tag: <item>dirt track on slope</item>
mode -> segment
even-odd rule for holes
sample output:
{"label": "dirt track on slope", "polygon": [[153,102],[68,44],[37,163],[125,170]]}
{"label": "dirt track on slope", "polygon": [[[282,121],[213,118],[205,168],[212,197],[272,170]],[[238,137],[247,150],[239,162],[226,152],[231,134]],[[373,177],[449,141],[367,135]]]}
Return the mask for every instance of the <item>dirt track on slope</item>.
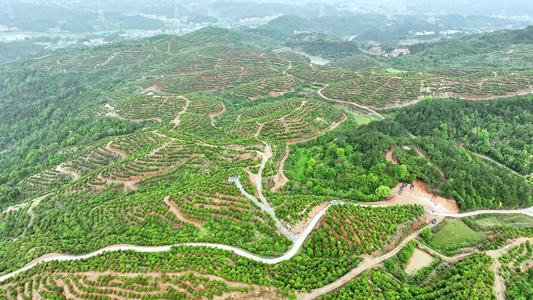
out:
{"label": "dirt track on slope", "polygon": [[201,231],[204,231],[204,228],[202,227],[202,223],[199,222],[195,220],[190,219],[186,217],[180,212],[178,207],[176,203],[173,201],[169,200],[169,196],[168,195],[164,197],[164,202],[168,205],[170,210],[180,221],[193,224],[196,227]]}
{"label": "dirt track on slope", "polygon": [[387,150],[385,157],[386,160],[391,162],[396,165],[397,163],[398,165],[398,161],[397,160],[393,158],[394,150],[392,149],[388,149],[390,150]]}

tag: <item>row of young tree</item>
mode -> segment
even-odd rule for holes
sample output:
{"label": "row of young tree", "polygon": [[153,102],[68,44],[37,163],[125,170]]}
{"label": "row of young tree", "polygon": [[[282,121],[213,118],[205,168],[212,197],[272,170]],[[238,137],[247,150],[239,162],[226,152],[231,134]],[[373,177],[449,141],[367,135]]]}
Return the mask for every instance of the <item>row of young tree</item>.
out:
{"label": "row of young tree", "polygon": [[483,254],[473,254],[454,266],[441,265],[435,268],[435,274],[411,284],[392,275],[381,269],[375,269],[369,270],[364,273],[358,278],[350,281],[347,286],[335,292],[322,296],[322,300],[333,299],[444,299],[496,299],[494,292],[493,294],[494,274],[489,268],[494,261],[491,257]]}

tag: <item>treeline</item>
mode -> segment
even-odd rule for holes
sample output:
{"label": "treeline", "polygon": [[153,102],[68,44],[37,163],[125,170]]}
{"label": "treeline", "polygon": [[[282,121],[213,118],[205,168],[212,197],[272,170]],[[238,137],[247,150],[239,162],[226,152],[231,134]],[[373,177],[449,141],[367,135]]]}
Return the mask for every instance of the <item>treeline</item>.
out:
{"label": "treeline", "polygon": [[[529,71],[533,70],[531,62],[531,46],[533,39],[533,25],[521,30],[507,31],[500,31],[476,35],[470,35],[456,39],[444,40],[434,43],[419,43],[409,46],[410,55],[403,55],[386,61],[396,68],[404,70],[425,70],[449,65],[471,67],[489,67],[507,69]],[[500,58],[494,60],[494,55]],[[513,59],[501,59],[511,57]],[[514,50],[511,52],[507,51],[510,49]],[[513,45],[512,49],[509,45]]]}
{"label": "treeline", "polygon": [[361,51],[356,43],[347,41],[331,41],[320,39],[306,42],[298,42],[288,43],[287,46],[294,48],[302,49],[305,53],[316,56],[319,56],[331,59],[337,59],[361,53]]}

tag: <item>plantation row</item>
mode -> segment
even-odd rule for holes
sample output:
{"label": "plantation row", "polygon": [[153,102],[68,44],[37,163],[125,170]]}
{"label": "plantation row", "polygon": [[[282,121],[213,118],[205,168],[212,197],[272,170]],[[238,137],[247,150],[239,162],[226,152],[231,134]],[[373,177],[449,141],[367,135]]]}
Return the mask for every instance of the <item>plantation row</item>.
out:
{"label": "plantation row", "polygon": [[241,47],[217,46],[219,47],[205,47],[197,53],[202,56],[213,57],[218,57],[219,59],[216,65],[217,68],[225,67],[246,66],[278,66],[283,67],[288,65],[288,61],[274,53],[266,53],[260,50]]}
{"label": "plantation row", "polygon": [[252,82],[248,84],[237,87],[232,93],[238,96],[243,96],[248,98],[253,99],[270,96],[277,96],[286,92],[293,91],[299,84],[295,79],[289,76],[282,76],[278,77],[270,78]]}
{"label": "plantation row", "polygon": [[531,285],[533,277],[533,270],[532,266],[533,262],[533,252],[530,240],[526,241],[526,242],[512,248],[507,255],[506,253],[499,258],[502,265],[500,268],[499,273],[505,280],[506,289],[505,296],[509,299],[530,299],[533,295],[533,290],[531,289]]}
{"label": "plantation row", "polygon": [[230,287],[226,281],[213,279],[192,273],[187,273],[167,275],[163,274],[160,278],[147,275],[132,276],[100,275],[94,281],[87,275],[67,273],[68,274],[44,275],[38,275],[6,288],[0,291],[0,297],[7,299],[34,299],[39,297],[47,299],[64,299],[74,297],[78,299],[109,299],[117,297],[144,299],[190,299],[207,298],[211,299],[215,296],[219,296],[235,291],[247,293],[250,287],[243,283]]}
{"label": "plantation row", "polygon": [[306,243],[304,249],[309,256],[316,257],[338,257],[355,255],[359,255],[364,253],[371,254],[377,251],[385,251],[387,246],[395,244],[410,228],[415,223],[421,221],[424,215],[424,211],[423,207],[418,205],[414,206],[410,205],[369,208],[350,205],[339,205],[331,207],[326,216],[325,221],[318,230],[314,231]]}
{"label": "plantation row", "polygon": [[37,174],[27,178],[22,181],[17,185],[20,189],[23,194],[27,197],[31,197],[36,195],[43,194],[51,190],[59,187],[72,181],[73,178],[70,175],[61,173],[56,170],[46,170]]}
{"label": "plantation row", "polygon": [[252,162],[248,159],[243,159],[237,151],[223,150],[199,145],[193,142],[179,141],[175,141],[170,143],[167,143],[147,154],[142,156],[138,156],[133,159],[129,159],[102,170],[100,176],[107,179],[116,180],[137,181],[153,175],[169,172],[193,157],[207,157],[218,164],[227,164],[236,167],[242,164],[246,165]]}
{"label": "plantation row", "polygon": [[[164,67],[155,68],[149,73],[153,76],[170,75],[188,75],[200,73],[220,68],[230,67],[251,66],[266,66],[285,67],[289,64],[288,59],[273,53],[266,53],[260,50],[243,47],[237,47],[230,45],[224,45],[216,44],[203,47],[196,50],[191,49],[183,52],[173,54],[173,55],[162,60],[155,57],[151,58],[152,62],[151,65],[155,65],[158,61],[160,66]],[[168,43],[162,47],[166,53],[168,47]],[[176,43],[170,42],[171,46]]]}
{"label": "plantation row", "polygon": [[43,61],[45,62],[40,63],[40,67],[45,70],[53,70],[59,72],[67,71],[92,73],[104,70],[111,70],[126,66],[134,65],[146,59],[150,51],[142,50],[123,49],[119,51],[113,51],[113,49],[106,49],[90,55],[86,55],[72,52],[72,55],[62,57],[58,65],[57,60]]}
{"label": "plantation row", "polygon": [[[48,170],[26,179],[18,184],[22,192],[34,196],[47,193],[72,181],[72,176],[77,175],[83,177],[66,188],[70,192],[92,191],[104,188],[122,188],[122,183],[139,181],[147,177],[165,173],[171,171],[191,158],[208,156],[220,165],[237,166],[245,166],[250,163],[243,152],[232,151],[200,146],[194,142],[185,142],[152,131],[145,130],[110,140],[105,147],[96,145],[83,151],[87,153],[62,164],[62,169],[73,174],[65,174],[55,170]],[[179,128],[194,131],[202,131],[207,128],[211,128],[210,118],[204,114],[203,115],[184,113]],[[252,137],[256,129],[249,132]],[[200,124],[195,120],[203,120]],[[249,123],[255,127],[255,123]]]}
{"label": "plantation row", "polygon": [[121,158],[120,155],[116,154],[105,148],[100,146],[97,146],[88,152],[88,154],[83,155],[64,164],[64,167],[73,171],[83,176],[96,170],[111,164],[117,161]]}
{"label": "plantation row", "polygon": [[500,261],[503,265],[501,273],[502,274],[505,272],[510,273],[514,270],[515,273],[520,273],[528,269],[533,262],[533,249],[530,241],[529,240],[524,243],[522,243],[518,246],[514,246],[508,253],[504,254],[500,257]]}
{"label": "plantation row", "polygon": [[[471,80],[491,77],[495,77],[494,72],[488,69],[478,68],[460,68],[456,67],[454,68],[443,68],[435,69],[428,72],[434,75],[452,78],[456,78],[471,79]],[[496,73],[501,75],[501,72]]]}
{"label": "plantation row", "polygon": [[145,131],[141,131],[143,132],[133,134],[128,136],[119,138],[113,139],[108,147],[114,150],[119,150],[129,155],[143,151],[144,152],[149,152],[159,147],[164,143],[170,141],[168,137],[157,134],[153,132]]}
{"label": "plantation row", "polygon": [[[300,256],[274,265],[270,265],[250,260],[227,251],[203,247],[190,247],[180,246],[163,253],[137,253],[132,251],[108,252],[84,261],[49,262],[43,263],[23,274],[16,280],[10,280],[0,288],[3,295],[20,293],[35,278],[51,277],[46,288],[50,292],[54,292],[56,297],[64,294],[65,289],[61,290],[63,278],[67,279],[78,294],[93,293],[101,296],[118,297],[117,291],[135,298],[147,294],[165,293],[162,297],[170,299],[184,299],[176,296],[179,291],[192,295],[196,292],[194,299],[210,297],[204,293],[213,293],[208,288],[225,291],[225,281],[232,281],[231,285],[241,291],[252,290],[251,284],[260,285],[261,290],[272,286],[286,296],[294,290],[306,291],[326,285],[356,267],[361,260],[355,257],[338,259],[322,258],[311,260]],[[107,270],[118,275],[103,274],[98,277],[94,275],[86,276],[85,272],[103,272]],[[52,281],[57,281],[54,289]],[[126,274],[131,272],[145,274]],[[173,285],[173,290],[166,288]]]}
{"label": "plantation row", "polygon": [[291,75],[310,83],[325,84],[338,82],[358,78],[362,76],[358,73],[345,71],[330,67],[311,64],[299,64],[294,66],[286,72]]}
{"label": "plantation row", "polygon": [[113,104],[114,109],[119,116],[132,120],[143,120],[154,119],[159,121],[168,122],[173,119],[185,106],[185,100],[179,97],[163,96],[137,96],[129,99],[120,101]]}
{"label": "plantation row", "polygon": [[267,122],[261,131],[260,136],[264,138],[278,139],[290,141],[301,139],[309,138],[317,135],[331,126],[333,122],[340,122],[344,114],[339,110],[322,102],[312,101],[308,101],[300,108],[295,110],[288,115],[282,118]]}
{"label": "plantation row", "polygon": [[457,95],[466,97],[471,96],[478,96],[505,95],[517,92],[520,90],[530,90],[533,76],[527,73],[510,73],[506,74],[500,74],[496,77],[492,76],[483,78],[482,79],[476,78],[471,79],[467,77],[465,80],[454,80],[443,78],[433,78],[423,82],[423,91],[429,95],[439,95],[445,93],[452,93],[452,95]]}
{"label": "plantation row", "polygon": [[147,87],[155,82],[163,86],[163,91],[178,94],[186,94],[190,93],[214,91],[252,82],[260,79],[277,76],[281,73],[277,69],[270,67],[227,67],[205,72],[199,74],[187,76],[165,76],[160,79],[145,79],[143,84]]}
{"label": "plantation row", "polygon": [[454,266],[443,266],[437,269],[435,273],[428,278],[412,284],[400,281],[393,276],[380,269],[374,269],[366,271],[358,278],[350,281],[348,285],[338,291],[331,293],[320,298],[324,300],[333,299],[496,299],[493,294],[494,278],[493,272],[489,269],[494,260],[489,256],[482,254],[475,254],[466,258]]}
{"label": "plantation row", "polygon": [[218,131],[219,134],[217,136],[221,137],[221,139],[230,141],[236,139],[253,137],[257,131],[260,125],[254,121],[249,121],[245,122],[240,122],[229,125]]}
{"label": "plantation row", "polygon": [[[218,243],[235,246],[263,256],[276,256],[288,250],[290,241],[277,233],[275,224],[271,218],[245,198],[233,182],[226,181],[231,176],[240,174],[242,184],[247,192],[253,194],[254,188],[241,167],[259,163],[248,160],[233,163],[228,163],[226,157],[201,149],[205,156],[198,164],[182,164],[177,171],[155,177],[156,181],[146,180],[141,183],[136,193],[122,193],[119,185],[114,185],[90,194],[80,193],[60,193],[42,200],[34,209],[35,216],[29,227],[27,215],[23,210],[10,216],[10,224],[18,224],[15,229],[9,226],[0,228],[0,236],[10,237],[11,241],[0,248],[0,272],[9,271],[19,268],[33,259],[47,253],[55,252],[75,254],[83,254],[114,244],[130,244],[152,246],[173,244],[187,242],[201,242]],[[80,184],[86,181],[80,180],[71,189],[81,189]],[[168,204],[164,201],[168,195]]]}
{"label": "plantation row", "polygon": [[202,131],[211,127],[211,119],[208,115],[204,114],[189,113],[185,113],[180,116],[180,122],[178,127],[183,130],[189,130],[187,131],[197,132]]}
{"label": "plantation row", "polygon": [[464,70],[445,69],[433,71],[436,74],[448,75],[451,77],[438,77],[420,73],[403,73],[396,76],[384,75],[376,75],[348,80],[341,80],[324,88],[323,95],[329,98],[337,100],[352,101],[371,106],[381,107],[413,101],[423,96],[448,97],[452,96],[465,97],[488,97],[508,95],[521,91],[531,90],[533,75],[529,73],[505,72],[497,73],[482,69]]}
{"label": "plantation row", "polygon": [[283,116],[291,112],[297,108],[302,104],[302,101],[296,100],[287,100],[289,101],[284,101],[273,104],[259,106],[252,109],[249,109],[240,115],[242,120],[260,118],[267,116],[270,118],[275,118]]}
{"label": "plantation row", "polygon": [[214,98],[206,96],[200,95],[185,95],[191,102],[188,107],[187,110],[188,113],[201,114],[213,114],[222,111],[223,107],[222,102]]}
{"label": "plantation row", "polygon": [[392,104],[400,104],[404,102],[409,102],[415,100],[419,97],[421,80],[408,79],[400,77],[384,76],[372,76],[343,82],[330,85],[323,90],[323,94],[327,97],[332,99],[356,102],[371,106],[383,107]]}

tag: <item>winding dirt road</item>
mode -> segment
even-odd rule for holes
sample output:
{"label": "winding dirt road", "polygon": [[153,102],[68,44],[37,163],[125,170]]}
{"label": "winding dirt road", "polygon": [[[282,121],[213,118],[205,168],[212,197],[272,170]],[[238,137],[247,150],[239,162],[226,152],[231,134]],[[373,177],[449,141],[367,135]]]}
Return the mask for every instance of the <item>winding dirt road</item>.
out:
{"label": "winding dirt road", "polygon": [[170,130],[172,131],[179,125],[180,121],[180,116],[186,112],[191,102],[190,100],[182,96],[179,96],[179,98],[186,100],[186,104],[184,108],[180,111],[174,120],[170,121],[172,123],[176,125]]}

